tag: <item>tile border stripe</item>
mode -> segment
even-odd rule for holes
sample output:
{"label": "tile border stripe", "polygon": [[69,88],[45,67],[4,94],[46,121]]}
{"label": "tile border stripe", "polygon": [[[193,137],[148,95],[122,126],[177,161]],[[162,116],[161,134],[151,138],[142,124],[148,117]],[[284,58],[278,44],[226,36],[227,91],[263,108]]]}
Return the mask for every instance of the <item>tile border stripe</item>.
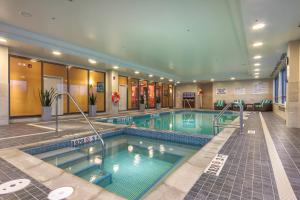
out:
{"label": "tile border stripe", "polygon": [[268,153],[270,157],[271,163],[274,173],[274,175],[278,192],[280,199],[297,199],[290,183],[279,156],[270,134],[269,129],[268,129],[265,121],[260,111],[259,115],[261,120],[263,131],[267,145]]}

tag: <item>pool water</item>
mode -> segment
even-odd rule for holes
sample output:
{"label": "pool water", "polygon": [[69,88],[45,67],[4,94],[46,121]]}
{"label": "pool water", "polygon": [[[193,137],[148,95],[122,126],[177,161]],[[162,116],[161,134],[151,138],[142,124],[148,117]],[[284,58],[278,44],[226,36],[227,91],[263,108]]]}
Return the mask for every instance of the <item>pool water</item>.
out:
{"label": "pool water", "polygon": [[[186,111],[184,112],[173,112],[150,115],[131,117],[115,118],[106,120],[105,122],[117,124],[122,124],[131,125],[132,127],[149,128],[159,130],[175,131],[178,132],[194,134],[200,134],[213,135],[213,119],[219,112],[207,112],[209,111],[195,112]],[[228,112],[223,115],[220,119],[220,123],[229,123],[234,120],[237,116],[237,114],[232,112]]]}
{"label": "pool water", "polygon": [[105,175],[109,178],[102,179],[99,167],[102,161],[99,155],[100,143],[95,143],[79,146],[75,148],[69,148],[61,153],[54,156],[51,152],[45,153],[36,156],[41,158],[46,161],[80,177],[86,180],[99,185],[112,192],[122,196],[127,199],[139,199],[165,176],[177,167],[197,151],[200,147],[191,146],[164,141],[135,136],[123,135],[105,139],[106,147],[106,154],[104,164]]}

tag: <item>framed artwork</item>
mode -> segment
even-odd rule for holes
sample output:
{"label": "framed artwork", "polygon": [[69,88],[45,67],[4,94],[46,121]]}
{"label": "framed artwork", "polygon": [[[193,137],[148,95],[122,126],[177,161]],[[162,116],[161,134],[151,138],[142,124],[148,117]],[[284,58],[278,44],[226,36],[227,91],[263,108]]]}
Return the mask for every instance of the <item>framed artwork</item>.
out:
{"label": "framed artwork", "polygon": [[105,88],[104,83],[105,82],[97,82],[97,86],[96,91],[99,92],[104,92],[105,89],[103,88]]}

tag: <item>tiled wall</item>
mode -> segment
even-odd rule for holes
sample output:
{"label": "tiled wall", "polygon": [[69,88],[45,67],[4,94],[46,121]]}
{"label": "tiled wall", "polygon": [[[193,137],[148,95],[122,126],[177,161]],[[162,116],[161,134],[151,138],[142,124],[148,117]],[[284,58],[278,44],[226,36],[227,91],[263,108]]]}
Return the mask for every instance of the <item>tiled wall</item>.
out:
{"label": "tiled wall", "polygon": [[[251,80],[235,81],[231,81],[217,82],[213,83],[213,102],[214,102],[218,100],[225,100],[227,103],[232,102],[236,99],[241,99],[245,101],[245,103],[253,103],[261,101],[263,99],[273,99],[273,84],[272,79],[262,79],[258,80]],[[221,89],[219,88],[223,88],[226,90],[225,94],[217,94],[218,89]]]}

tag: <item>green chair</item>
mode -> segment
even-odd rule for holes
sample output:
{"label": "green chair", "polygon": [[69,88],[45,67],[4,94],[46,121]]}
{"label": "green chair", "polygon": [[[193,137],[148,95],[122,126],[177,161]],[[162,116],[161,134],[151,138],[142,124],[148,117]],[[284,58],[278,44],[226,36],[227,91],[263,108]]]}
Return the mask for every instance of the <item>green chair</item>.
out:
{"label": "green chair", "polygon": [[268,111],[272,111],[273,107],[272,104],[272,100],[266,99],[261,100],[260,102],[256,103],[253,104],[255,112],[256,111],[261,111],[265,112]]}
{"label": "green chair", "polygon": [[222,110],[226,105],[225,101],[223,100],[217,100],[214,104],[214,109],[217,110]]}
{"label": "green chair", "polygon": [[236,99],[238,100],[234,100],[234,102],[232,106],[232,109],[236,111],[237,111],[241,108],[236,104],[234,103],[238,103],[242,105],[243,106],[243,110],[246,110],[246,106],[244,101],[240,99]]}

